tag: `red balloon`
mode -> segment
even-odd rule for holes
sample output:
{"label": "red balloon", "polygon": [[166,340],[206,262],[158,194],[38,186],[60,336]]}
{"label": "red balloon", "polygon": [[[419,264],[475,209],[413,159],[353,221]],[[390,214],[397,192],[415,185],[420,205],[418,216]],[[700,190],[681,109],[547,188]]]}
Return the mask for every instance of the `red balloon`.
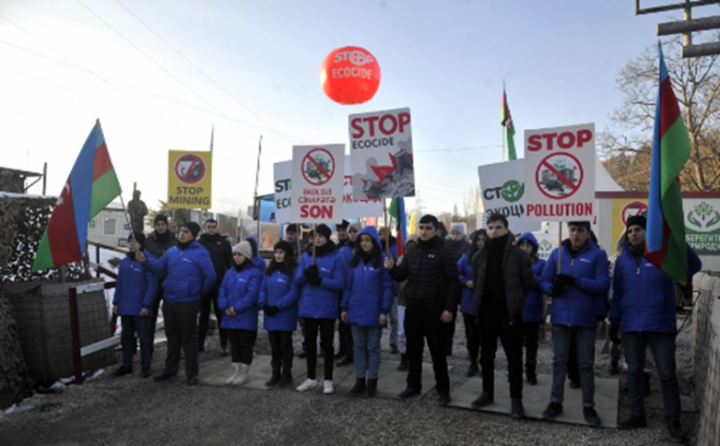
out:
{"label": "red balloon", "polygon": [[331,100],[344,105],[362,104],[372,99],[379,87],[381,76],[380,66],[374,56],[364,48],[349,46],[333,50],[328,54],[321,65],[320,76],[320,82],[324,92]]}

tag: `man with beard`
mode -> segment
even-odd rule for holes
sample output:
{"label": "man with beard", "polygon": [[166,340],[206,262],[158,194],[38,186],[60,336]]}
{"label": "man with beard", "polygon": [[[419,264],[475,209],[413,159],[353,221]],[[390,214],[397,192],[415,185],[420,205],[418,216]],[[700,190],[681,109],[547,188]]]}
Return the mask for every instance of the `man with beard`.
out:
{"label": "man with beard", "polygon": [[208,328],[211,303],[214,309],[217,320],[217,324],[220,340],[220,345],[222,356],[227,356],[228,352],[227,342],[228,343],[227,335],[224,329],[220,329],[220,325],[222,320],[222,312],[218,305],[218,295],[226,270],[232,267],[233,261],[232,248],[229,242],[221,235],[217,232],[218,224],[216,220],[209,219],[205,221],[204,232],[200,237],[198,242],[207,249],[210,254],[216,274],[216,282],[208,293],[204,294],[201,300],[201,302],[198,339],[199,343],[199,351],[204,351],[204,343]]}

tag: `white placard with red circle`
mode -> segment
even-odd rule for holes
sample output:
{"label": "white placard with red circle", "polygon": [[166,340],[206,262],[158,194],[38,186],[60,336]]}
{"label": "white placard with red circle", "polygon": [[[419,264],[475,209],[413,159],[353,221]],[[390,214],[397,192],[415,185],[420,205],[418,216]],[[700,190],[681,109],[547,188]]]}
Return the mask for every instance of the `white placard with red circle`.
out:
{"label": "white placard with red circle", "polygon": [[595,214],[595,125],[587,124],[525,131],[525,208],[524,219],[531,221],[592,221]]}
{"label": "white placard with red circle", "polygon": [[344,164],[345,152],[345,146],[341,144],[329,145],[293,146],[292,175],[292,205],[290,209],[290,221],[294,223],[340,223],[343,218]]}

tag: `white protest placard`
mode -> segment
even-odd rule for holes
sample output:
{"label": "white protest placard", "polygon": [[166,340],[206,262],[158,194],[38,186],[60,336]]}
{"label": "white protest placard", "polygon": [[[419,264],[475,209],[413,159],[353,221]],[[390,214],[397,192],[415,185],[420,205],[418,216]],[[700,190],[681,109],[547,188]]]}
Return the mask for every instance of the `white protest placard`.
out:
{"label": "white protest placard", "polygon": [[481,195],[485,215],[499,213],[505,216],[508,220],[510,231],[514,233],[538,231],[542,225],[538,222],[525,221],[523,217],[525,212],[524,199],[525,190],[524,177],[524,159],[485,165],[477,167],[480,179]]}
{"label": "white protest placard", "polygon": [[353,195],[355,199],[406,197],[414,197],[415,187],[410,108],[403,108],[377,112],[349,115],[350,152],[352,161],[352,181]]}
{"label": "white protest placard", "polygon": [[293,146],[292,177],[290,221],[294,223],[340,223],[343,217],[344,149],[344,144],[328,144],[330,145]]}
{"label": "white protest placard", "polygon": [[525,131],[525,196],[525,219],[531,221],[556,221],[593,220],[595,211],[595,125],[591,123],[586,124]]}
{"label": "white protest placard", "polygon": [[382,200],[377,198],[373,199],[366,198],[362,199],[354,199],[353,194],[352,162],[350,155],[345,155],[345,167],[343,203],[343,218],[347,219],[354,218],[375,217],[383,215],[383,207]]}
{"label": "white protest placard", "polygon": [[275,216],[276,222],[282,223],[286,223],[290,222],[291,194],[292,160],[282,162],[274,163],[274,180]]}

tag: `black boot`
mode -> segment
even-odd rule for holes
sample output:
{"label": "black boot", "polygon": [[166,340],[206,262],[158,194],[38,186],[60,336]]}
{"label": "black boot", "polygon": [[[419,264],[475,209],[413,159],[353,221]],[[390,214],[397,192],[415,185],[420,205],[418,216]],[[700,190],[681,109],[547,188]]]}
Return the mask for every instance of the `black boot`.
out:
{"label": "black boot", "polygon": [[686,436],[679,421],[673,420],[669,420],[665,423],[667,424],[668,432],[670,438],[673,442],[682,443],[686,441]]}
{"label": "black boot", "polygon": [[339,350],[334,356],[335,359],[340,359],[345,357],[346,352],[347,351],[343,348]]}
{"label": "black boot", "polygon": [[271,379],[265,383],[266,387],[271,387],[275,386],[280,380],[281,378],[280,369],[275,369],[277,370],[273,370]]}
{"label": "black boot", "polygon": [[476,361],[471,359],[471,361],[470,365],[466,374],[467,377],[471,377],[475,376],[479,374],[479,369],[478,365]]}
{"label": "black boot", "polygon": [[610,374],[611,375],[617,375],[619,372],[619,365],[618,361],[611,361]]}
{"label": "black boot", "polygon": [[377,386],[377,378],[373,379],[368,379],[367,382],[367,386],[365,390],[365,396],[368,397],[374,397],[376,392]]}
{"label": "black boot", "polygon": [[526,378],[528,382],[529,385],[533,386],[537,385],[537,377],[535,371],[535,366],[533,365],[528,365],[526,368]]}
{"label": "black boot", "polygon": [[620,422],[618,426],[621,429],[631,429],[642,428],[647,427],[647,421],[645,416],[631,415],[628,418]]}
{"label": "black boot", "polygon": [[121,367],[114,371],[112,374],[113,377],[117,377],[122,376],[128,374],[132,374],[132,367],[128,367],[122,366]]}
{"label": "black boot", "polygon": [[524,408],[521,399],[512,399],[511,402],[511,414],[512,418],[517,419],[525,418],[524,417]]}
{"label": "black boot", "polygon": [[647,371],[643,373],[644,381],[644,397],[648,397],[649,396],[651,392],[650,381],[650,375]]}
{"label": "black boot", "polygon": [[336,367],[341,367],[355,363],[354,362],[354,356],[352,352],[347,352],[347,354],[340,360],[336,362]]}
{"label": "black boot", "polygon": [[488,392],[483,391],[477,399],[472,402],[471,407],[474,409],[478,409],[486,406],[494,402],[494,395]]}
{"label": "black boot", "polygon": [[397,368],[397,371],[407,371],[408,369],[408,361],[407,354],[401,354],[401,359],[400,363]]}
{"label": "black boot", "polygon": [[276,384],[275,387],[279,389],[286,387],[287,385],[292,384],[293,380],[292,375],[288,374],[283,374],[280,379]]}
{"label": "black boot", "polygon": [[355,383],[350,392],[351,395],[359,395],[364,391],[366,390],[366,382],[365,378],[357,378]]}

